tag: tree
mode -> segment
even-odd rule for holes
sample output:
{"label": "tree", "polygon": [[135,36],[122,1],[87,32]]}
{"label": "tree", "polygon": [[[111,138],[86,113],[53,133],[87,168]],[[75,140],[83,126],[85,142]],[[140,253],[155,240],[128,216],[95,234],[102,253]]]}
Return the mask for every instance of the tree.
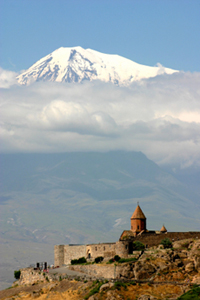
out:
{"label": "tree", "polygon": [[14,275],[15,279],[18,279],[16,280],[20,279],[21,271],[20,270],[16,271],[18,270],[14,271]]}
{"label": "tree", "polygon": [[172,242],[168,239],[170,238],[166,238],[161,241],[161,245],[163,245],[165,249],[167,248],[171,248],[172,246]]}
{"label": "tree", "polygon": [[95,263],[97,263],[102,262],[104,258],[101,256],[95,258]]}
{"label": "tree", "polygon": [[122,258],[118,255],[115,255],[114,258],[115,261],[118,261]]}
{"label": "tree", "polygon": [[86,257],[82,257],[78,259],[71,260],[71,263],[72,265],[77,264],[82,264],[87,262],[88,261],[84,258]]}
{"label": "tree", "polygon": [[144,250],[145,249],[145,245],[141,242],[140,241],[137,241],[133,242],[133,250]]}

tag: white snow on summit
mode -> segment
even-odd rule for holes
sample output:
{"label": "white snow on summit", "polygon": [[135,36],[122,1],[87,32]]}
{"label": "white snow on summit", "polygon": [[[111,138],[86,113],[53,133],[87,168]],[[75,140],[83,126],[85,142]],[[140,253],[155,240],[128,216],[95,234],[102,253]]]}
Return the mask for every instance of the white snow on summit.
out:
{"label": "white snow on summit", "polygon": [[94,80],[99,80],[105,82],[111,82],[118,85],[127,86],[134,81],[141,80],[139,79],[154,77],[165,73],[167,74],[171,74],[178,71],[166,68],[159,64],[155,67],[151,67],[139,64],[118,55],[105,54],[91,49],[84,49],[80,47],[61,47],[38,61],[27,70],[17,77],[18,82],[23,85],[28,85],[33,82],[37,81],[66,82],[81,82],[85,80],[93,81]]}

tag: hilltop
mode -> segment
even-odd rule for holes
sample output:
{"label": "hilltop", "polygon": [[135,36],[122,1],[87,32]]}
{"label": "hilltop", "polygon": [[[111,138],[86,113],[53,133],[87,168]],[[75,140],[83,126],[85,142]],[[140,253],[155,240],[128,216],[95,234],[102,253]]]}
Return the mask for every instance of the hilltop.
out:
{"label": "hilltop", "polygon": [[[63,270],[55,269],[48,273],[43,273],[39,271],[31,269],[22,269],[20,280],[13,283],[13,288],[6,290],[0,292],[0,299],[18,298],[22,299],[36,299],[40,300],[48,298],[55,299],[81,299],[100,300],[129,299],[152,300],[169,299],[174,300],[191,290],[190,295],[194,294],[198,295],[200,282],[200,239],[189,239],[180,241],[173,242],[173,248],[165,249],[161,246],[151,248],[147,250],[142,254],[140,251],[135,251],[134,255],[136,261],[120,263],[106,264],[106,262],[88,265],[77,265],[69,266],[64,273]],[[86,274],[82,273],[82,276],[67,276],[67,269],[79,270],[84,267],[92,270],[96,269],[96,273]],[[111,268],[116,269],[115,273],[115,278],[108,278]],[[102,269],[106,277],[103,277]],[[97,274],[101,271],[101,277]],[[195,299],[200,299],[197,295]]]}
{"label": "hilltop", "polygon": [[199,197],[195,192],[188,188],[186,184],[179,181],[171,174],[166,172],[140,152],[133,152],[113,151],[108,153],[75,153],[53,154],[16,154],[0,155],[2,176],[1,177],[1,201],[0,205],[2,214],[1,221],[1,255],[0,259],[1,273],[1,284],[5,281],[5,288],[13,279],[13,269],[26,266],[37,261],[46,261],[53,264],[53,253],[52,249],[55,244],[81,244],[107,242],[113,242],[119,239],[119,234],[124,230],[130,228],[130,216],[136,204],[139,200],[148,217],[147,229],[159,230],[164,222],[169,231],[194,231],[199,230]]}

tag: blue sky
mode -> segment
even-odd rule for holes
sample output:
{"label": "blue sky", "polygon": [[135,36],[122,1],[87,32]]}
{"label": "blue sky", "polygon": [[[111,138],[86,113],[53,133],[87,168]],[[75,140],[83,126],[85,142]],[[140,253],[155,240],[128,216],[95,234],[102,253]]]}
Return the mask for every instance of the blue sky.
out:
{"label": "blue sky", "polygon": [[[136,0],[97,0],[0,0],[0,33],[1,58],[0,65],[0,98],[1,114],[0,135],[1,139],[0,152],[57,152],[80,151],[105,151],[116,150],[141,151],[160,165],[170,165],[174,169],[200,166],[200,88],[200,1],[190,0]],[[169,76],[158,76],[137,82],[126,88],[95,82],[91,85],[87,82],[79,86],[73,85],[42,82],[25,87],[16,85],[16,72],[29,68],[32,64],[60,47],[71,47],[80,46],[111,54],[118,54],[141,64],[153,66],[158,62],[166,67],[182,71]]]}
{"label": "blue sky", "polygon": [[60,47],[80,46],[111,54],[118,54],[139,63],[153,66],[158,62],[167,67],[187,71],[200,71],[200,1],[192,0],[145,0],[122,0],[57,0],[0,0],[0,66],[5,69],[16,71],[26,69],[39,59]]}

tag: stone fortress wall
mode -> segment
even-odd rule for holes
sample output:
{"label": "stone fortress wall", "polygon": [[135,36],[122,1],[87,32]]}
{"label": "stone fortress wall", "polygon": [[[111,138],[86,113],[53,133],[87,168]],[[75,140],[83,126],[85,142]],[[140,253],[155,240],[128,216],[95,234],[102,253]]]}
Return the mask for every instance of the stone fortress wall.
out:
{"label": "stone fortress wall", "polygon": [[118,241],[120,242],[112,243],[101,243],[97,244],[79,245],[55,245],[54,248],[54,267],[59,266],[66,265],[70,264],[72,259],[78,259],[81,257],[90,258],[93,260],[97,257],[101,256],[108,260],[108,259],[112,258],[116,255],[119,255],[121,257],[128,257],[129,249],[129,242],[127,241]]}
{"label": "stone fortress wall", "polygon": [[78,259],[82,257],[93,260],[97,257],[101,256],[104,257],[104,260],[108,260],[116,255],[124,258],[128,257],[129,254],[133,254],[133,242],[138,241],[142,242],[146,248],[159,245],[163,239],[167,238],[171,240],[171,242],[191,238],[196,239],[200,238],[200,232],[167,232],[167,229],[163,226],[160,231],[148,231],[146,228],[146,218],[138,203],[138,204],[131,218],[131,230],[124,230],[120,237],[119,241],[115,243],[105,243],[82,245],[58,245],[54,246],[54,267],[59,266],[66,265],[70,264],[72,259]]}
{"label": "stone fortress wall", "polygon": [[169,238],[172,242],[175,241],[192,238],[195,239],[200,239],[200,232],[167,232],[165,233],[145,233],[139,236],[125,240],[121,240],[115,243],[105,243],[82,245],[54,245],[54,267],[59,266],[66,265],[70,264],[72,259],[78,259],[81,257],[90,258],[93,260],[97,257],[101,256],[104,257],[104,260],[108,260],[118,254],[121,257],[126,258],[133,253],[132,244],[135,241],[139,241],[143,243],[147,247],[158,246],[164,238]]}
{"label": "stone fortress wall", "polygon": [[163,239],[168,238],[171,242],[186,239],[192,238],[193,239],[199,239],[200,237],[200,232],[168,232],[164,233],[146,233],[142,235],[138,236],[135,237],[133,241],[139,241],[143,243],[146,247],[158,246],[161,242]]}

